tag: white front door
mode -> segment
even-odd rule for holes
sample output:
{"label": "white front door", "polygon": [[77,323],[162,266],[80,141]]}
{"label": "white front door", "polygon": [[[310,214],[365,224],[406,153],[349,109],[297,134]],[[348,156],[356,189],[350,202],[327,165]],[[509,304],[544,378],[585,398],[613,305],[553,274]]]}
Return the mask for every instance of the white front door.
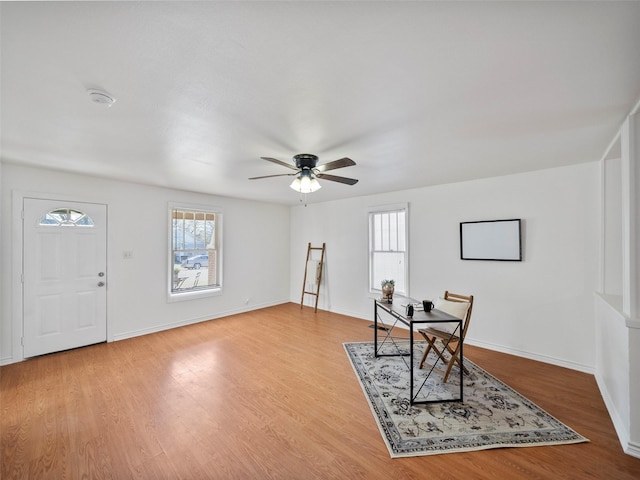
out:
{"label": "white front door", "polygon": [[106,205],[25,198],[23,208],[23,334],[24,356],[30,357],[106,341],[106,256],[107,212]]}

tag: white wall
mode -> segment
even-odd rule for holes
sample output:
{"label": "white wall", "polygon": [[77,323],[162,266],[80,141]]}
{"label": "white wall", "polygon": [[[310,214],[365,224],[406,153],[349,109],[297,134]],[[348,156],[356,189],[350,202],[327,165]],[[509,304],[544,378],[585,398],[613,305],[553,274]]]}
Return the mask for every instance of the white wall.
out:
{"label": "white wall", "polygon": [[[107,327],[109,340],[114,340],[289,301],[289,208],[284,206],[186,192],[5,164],[1,164],[1,226],[2,230],[1,271],[0,363],[5,364],[23,359],[20,345],[21,325],[19,297],[20,285],[13,258],[21,253],[19,220],[15,219],[12,197],[21,193],[38,193],[73,200],[108,204],[108,281]],[[167,208],[169,201],[212,205],[223,210],[224,291],[221,296],[171,303],[167,303],[166,288],[168,244]],[[131,260],[123,260],[124,250],[135,253]]]}
{"label": "white wall", "polygon": [[[2,363],[19,360],[19,322],[14,309],[14,296],[19,287],[10,269],[13,250],[12,191],[50,193],[82,201],[93,201],[109,204],[109,263],[108,332],[111,340],[286,301],[300,300],[307,242],[327,244],[327,259],[319,304],[321,308],[362,318],[372,318],[372,300],[368,290],[367,207],[409,201],[410,235],[410,294],[417,299],[434,298],[446,289],[477,296],[468,342],[586,371],[594,370],[594,343],[593,296],[597,280],[598,164],[589,164],[324,203],[293,208],[178,191],[2,164],[2,294],[0,356]],[[188,302],[167,303],[165,294],[166,210],[168,201],[207,203],[224,208],[225,217],[225,295]],[[459,222],[503,218],[523,218],[524,262],[495,262],[463,261],[459,259]],[[124,249],[135,252],[132,260],[121,259]],[[283,232],[291,232],[289,244]]]}
{"label": "white wall", "polygon": [[[372,296],[368,291],[367,207],[402,202],[409,202],[410,256],[410,295],[418,300],[435,298],[446,290],[475,295],[474,312],[467,340],[471,343],[593,373],[595,335],[593,301],[598,279],[599,199],[599,164],[594,163],[358,198],[292,208],[291,218],[291,299],[299,302],[307,242],[317,245],[327,242],[327,262],[318,307],[371,320],[373,311]],[[463,221],[503,219],[522,218],[524,240],[522,262],[463,261],[459,259],[459,223]]]}

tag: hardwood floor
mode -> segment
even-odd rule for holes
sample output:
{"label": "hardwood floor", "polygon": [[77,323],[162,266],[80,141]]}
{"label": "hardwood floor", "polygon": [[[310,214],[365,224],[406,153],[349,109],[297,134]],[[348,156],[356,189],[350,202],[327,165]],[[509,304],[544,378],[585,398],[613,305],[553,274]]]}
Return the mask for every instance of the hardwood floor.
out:
{"label": "hardwood floor", "polygon": [[371,322],[287,304],[146,336],[49,355],[0,368],[1,479],[159,478],[210,479],[411,479],[423,478],[524,479],[640,479],[640,461],[623,453],[593,377],[586,374],[470,346],[464,347],[466,356],[592,441],[588,443],[562,446],[499,449],[476,452],[396,459],[390,458],[367,403],[343,349],[342,342],[372,340]]}

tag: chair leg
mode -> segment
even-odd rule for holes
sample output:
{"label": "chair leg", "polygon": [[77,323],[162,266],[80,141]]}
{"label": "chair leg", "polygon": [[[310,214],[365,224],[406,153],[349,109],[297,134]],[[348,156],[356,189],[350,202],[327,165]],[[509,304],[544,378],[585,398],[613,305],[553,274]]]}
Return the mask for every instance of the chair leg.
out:
{"label": "chair leg", "polygon": [[432,347],[432,341],[434,341],[430,339],[425,335],[421,333],[428,343],[428,346],[426,347],[421,359],[419,366],[420,369],[422,369],[427,356]]}
{"label": "chair leg", "polygon": [[[446,383],[448,379],[450,373],[453,366],[457,363],[459,367],[461,367],[459,357],[460,343],[456,341],[455,348],[453,348],[449,345],[447,345],[447,349],[451,356],[449,361],[447,367],[444,378],[444,383]],[[466,368],[462,368],[463,372],[469,373]]]}
{"label": "chair leg", "polygon": [[451,370],[453,366],[457,361],[457,355],[452,357],[451,358],[448,363],[447,366],[443,379],[443,383],[446,383],[450,374]]}
{"label": "chair leg", "polygon": [[457,363],[459,368],[462,368],[463,372],[468,375],[469,373],[468,369],[466,367],[462,366],[460,360],[459,356],[459,352],[460,346],[458,342],[455,343],[455,348],[451,348],[451,346],[447,344],[447,349],[452,357],[452,361],[456,361],[454,362]]}
{"label": "chair leg", "polygon": [[424,353],[423,354],[419,367],[422,368],[429,352],[429,351],[433,350],[435,353],[437,358],[434,364],[434,368],[436,364],[437,366],[438,359],[442,359],[443,363],[446,363],[443,356],[444,352],[444,348],[441,352],[436,345],[436,341],[437,341],[436,337],[429,337],[425,336],[429,344]]}
{"label": "chair leg", "polygon": [[437,365],[438,360],[442,360],[442,361],[445,365],[447,362],[445,357],[444,355],[445,351],[444,347],[441,351],[435,344],[435,340],[432,346],[432,347],[432,348],[435,353],[437,358],[435,362],[434,361],[434,366]]}
{"label": "chair leg", "polygon": [[468,375],[469,375],[469,371],[466,367],[461,365],[460,362],[460,360],[458,356],[456,356],[456,360],[455,361],[458,365],[458,367],[461,367],[464,373]]}
{"label": "chair leg", "polygon": [[[469,373],[466,367],[463,367],[460,363],[459,355],[460,343],[456,341],[457,342],[444,343],[443,341],[443,347],[441,351],[435,344],[438,339],[435,337],[430,337],[421,332],[419,333],[424,337],[428,344],[422,356],[419,366],[419,368],[423,368],[427,356],[430,351],[433,350],[437,357],[435,365],[440,358],[445,365],[446,363],[446,368],[443,375],[443,383],[447,382],[451,371],[454,364],[457,363],[460,368],[462,368],[463,372],[468,375]],[[445,350],[450,356],[448,362],[445,356]],[[453,348],[451,343],[455,345]],[[443,370],[437,370],[441,372]]]}

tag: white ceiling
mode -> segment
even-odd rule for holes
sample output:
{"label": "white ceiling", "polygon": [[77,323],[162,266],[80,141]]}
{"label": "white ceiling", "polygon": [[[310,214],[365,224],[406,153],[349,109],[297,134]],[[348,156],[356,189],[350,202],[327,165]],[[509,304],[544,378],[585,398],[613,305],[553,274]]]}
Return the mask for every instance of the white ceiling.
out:
{"label": "white ceiling", "polygon": [[[176,2],[1,2],[1,159],[5,161],[221,195],[295,204],[300,200],[288,186],[291,176],[249,181],[250,176],[290,173],[285,167],[259,159],[265,155],[289,162],[296,153],[315,153],[322,164],[347,155],[358,164],[329,173],[360,179],[355,187],[321,180],[323,188],[308,198],[315,202],[600,160],[626,117],[640,97],[640,2],[346,2]],[[98,87],[118,99],[110,109],[90,102],[86,90]]]}

